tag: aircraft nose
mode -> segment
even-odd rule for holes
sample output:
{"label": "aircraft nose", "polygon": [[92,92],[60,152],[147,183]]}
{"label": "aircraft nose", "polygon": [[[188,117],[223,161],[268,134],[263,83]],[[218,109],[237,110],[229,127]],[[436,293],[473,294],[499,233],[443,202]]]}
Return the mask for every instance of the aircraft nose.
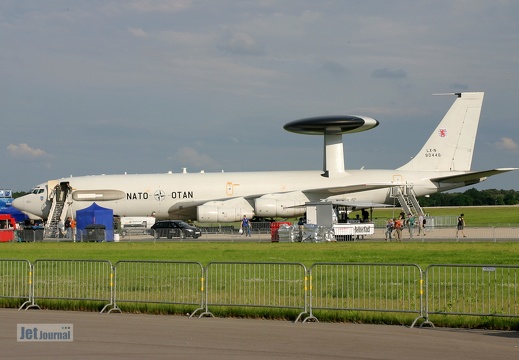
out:
{"label": "aircraft nose", "polygon": [[12,206],[18,209],[19,210],[24,210],[19,207],[22,206],[23,202],[24,201],[20,198],[17,198],[12,201]]}
{"label": "aircraft nose", "polygon": [[26,203],[25,199],[22,199],[26,196],[23,196],[19,198],[13,199],[12,204],[12,206],[16,208],[21,211],[25,211],[27,210],[25,205]]}
{"label": "aircraft nose", "polygon": [[33,202],[31,199],[31,195],[26,195],[19,198],[14,199],[12,202],[12,206],[23,212],[30,213],[38,216],[37,207],[38,204]]}

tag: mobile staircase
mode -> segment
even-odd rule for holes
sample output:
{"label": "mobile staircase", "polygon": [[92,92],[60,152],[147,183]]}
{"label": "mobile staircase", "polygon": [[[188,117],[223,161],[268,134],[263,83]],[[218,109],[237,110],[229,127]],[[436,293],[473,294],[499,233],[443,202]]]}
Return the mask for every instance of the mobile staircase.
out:
{"label": "mobile staircase", "polygon": [[412,185],[403,185],[401,186],[395,186],[391,188],[391,197],[398,199],[399,202],[405,214],[411,214],[417,217],[421,214],[424,214],[424,210],[420,205],[416,197],[416,194],[414,190]]}
{"label": "mobile staircase", "polygon": [[51,195],[52,201],[52,205],[50,211],[51,215],[45,226],[45,233],[47,237],[52,238],[59,238],[60,236],[59,224],[65,222],[69,208],[72,203],[71,192],[68,183],[57,184],[54,188]]}

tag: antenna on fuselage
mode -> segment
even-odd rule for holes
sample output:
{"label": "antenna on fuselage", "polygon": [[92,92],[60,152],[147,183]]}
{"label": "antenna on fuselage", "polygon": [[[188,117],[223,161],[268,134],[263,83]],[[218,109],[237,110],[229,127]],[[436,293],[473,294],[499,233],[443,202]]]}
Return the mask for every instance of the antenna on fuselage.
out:
{"label": "antenna on fuselage", "polygon": [[335,177],[339,176],[345,172],[343,143],[342,140],[342,134],[359,132],[369,130],[377,126],[379,122],[373,118],[361,116],[333,115],[331,116],[325,116],[309,118],[293,121],[284,126],[285,130],[296,133],[310,135],[324,135],[323,156],[323,177]]}

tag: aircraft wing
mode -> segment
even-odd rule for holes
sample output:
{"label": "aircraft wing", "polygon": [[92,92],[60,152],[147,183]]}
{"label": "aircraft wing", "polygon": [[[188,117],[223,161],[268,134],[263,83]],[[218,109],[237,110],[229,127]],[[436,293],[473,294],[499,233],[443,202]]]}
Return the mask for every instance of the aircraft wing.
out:
{"label": "aircraft wing", "polygon": [[470,183],[474,184],[484,180],[490,176],[507,172],[512,171],[518,170],[518,168],[496,168],[498,169],[486,170],[482,171],[470,172],[454,175],[435,178],[429,179],[433,182],[444,183]]}
{"label": "aircraft wing", "polygon": [[[338,205],[348,207],[354,209],[377,208],[381,208],[394,207],[394,205],[386,204],[382,203],[366,202],[357,201],[339,200],[333,200],[329,201],[325,201],[331,203],[334,205]],[[300,204],[302,205],[289,206],[285,208],[299,208],[306,207],[306,204]]]}
{"label": "aircraft wing", "polygon": [[389,183],[374,183],[372,184],[362,184],[348,185],[336,187],[332,187],[316,189],[305,190],[301,191],[306,194],[321,194],[326,196],[326,197],[335,195],[367,191],[391,187],[396,185]]}
{"label": "aircraft wing", "polygon": [[202,205],[208,201],[184,201],[176,203],[168,209],[168,213],[172,215],[181,215],[186,218],[195,219],[197,215],[197,206]]}
{"label": "aircraft wing", "polygon": [[355,201],[341,200],[332,200],[331,202],[335,205],[339,205],[354,208],[360,209],[367,208],[379,208],[394,207],[394,205],[386,204],[382,203],[366,202]]}
{"label": "aircraft wing", "polygon": [[[339,194],[367,191],[394,186],[394,184],[388,183],[378,183],[376,184],[363,184],[349,185],[331,188],[324,188],[305,190],[303,192],[313,196],[318,195],[323,198]],[[182,216],[186,218],[196,218],[197,214],[197,207],[208,203],[209,202],[216,202],[223,201],[227,202],[236,200],[240,198],[235,198],[231,199],[228,198],[224,199],[216,199],[201,201],[186,201],[178,202],[168,209],[168,214],[173,215]],[[244,199],[252,200],[266,194],[247,195]],[[348,204],[348,206],[356,206],[361,207],[361,204]],[[366,207],[372,207],[371,203],[367,204],[362,204]]]}
{"label": "aircraft wing", "polygon": [[221,206],[229,208],[246,208],[250,206],[247,200],[253,199],[259,197],[264,194],[254,196],[238,197],[215,199],[208,200],[194,201],[182,201],[176,203],[168,209],[168,214],[172,216],[180,216],[184,218],[193,219],[197,218],[198,212],[197,207],[204,205],[214,206],[217,207]]}

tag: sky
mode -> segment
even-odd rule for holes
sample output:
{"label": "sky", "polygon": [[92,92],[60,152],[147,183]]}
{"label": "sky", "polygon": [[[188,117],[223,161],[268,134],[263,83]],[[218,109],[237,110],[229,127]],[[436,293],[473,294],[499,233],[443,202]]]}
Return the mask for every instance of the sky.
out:
{"label": "sky", "polygon": [[[22,192],[47,180],[80,175],[181,172],[184,167],[188,172],[296,170],[322,170],[322,137],[285,132],[283,125],[294,120],[322,115],[362,115],[376,118],[381,125],[367,132],[343,135],[346,169],[392,169],[404,164],[419,151],[456,98],[432,94],[484,90],[485,95],[472,166],[473,170],[519,166],[519,126],[517,108],[519,101],[519,1],[510,0],[359,1],[337,0],[228,0],[131,1],[5,0],[0,3],[0,187]],[[476,189],[519,189],[519,171],[491,177]]]}

